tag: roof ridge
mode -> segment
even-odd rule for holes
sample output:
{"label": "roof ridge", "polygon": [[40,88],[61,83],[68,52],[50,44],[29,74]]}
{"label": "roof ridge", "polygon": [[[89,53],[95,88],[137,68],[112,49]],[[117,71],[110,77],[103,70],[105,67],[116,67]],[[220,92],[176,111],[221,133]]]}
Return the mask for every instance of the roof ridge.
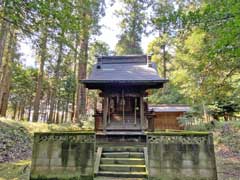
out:
{"label": "roof ridge", "polygon": [[136,63],[147,64],[148,62],[148,56],[146,55],[125,55],[123,56],[101,56],[96,59],[98,59],[98,63],[101,64],[117,64],[122,63],[120,64],[132,63]]}
{"label": "roof ridge", "polygon": [[144,54],[142,55],[133,54],[129,55],[116,55],[104,56],[106,55],[100,56],[96,56],[100,58],[102,58],[100,57],[107,58],[110,57],[108,58],[116,57],[120,58],[120,57],[124,58],[125,57],[144,57],[148,56]]}

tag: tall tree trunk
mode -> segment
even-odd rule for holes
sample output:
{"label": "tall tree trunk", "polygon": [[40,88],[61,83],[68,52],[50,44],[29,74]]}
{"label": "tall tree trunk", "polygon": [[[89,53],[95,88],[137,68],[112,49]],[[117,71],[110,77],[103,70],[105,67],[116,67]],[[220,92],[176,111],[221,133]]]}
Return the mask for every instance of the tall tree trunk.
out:
{"label": "tall tree trunk", "polygon": [[17,121],[22,120],[20,119],[21,115],[22,104],[20,103],[18,103],[17,114],[17,120],[19,120]]}
{"label": "tall tree trunk", "polygon": [[56,108],[57,104],[54,105],[53,116],[53,123],[56,123],[56,113],[57,109]]}
{"label": "tall tree trunk", "polygon": [[[6,60],[6,62],[3,62],[3,58],[5,53],[6,43],[7,45],[8,30],[9,26],[7,22],[4,20],[2,20],[1,28],[0,33],[0,109],[1,109],[3,101],[3,97],[5,89],[5,81],[8,69],[8,57],[5,58]],[[10,41],[12,40],[9,40],[8,43],[8,49],[7,56],[8,56],[10,47],[9,46],[11,45]],[[11,35],[10,38],[12,37]]]}
{"label": "tall tree trunk", "polygon": [[166,78],[167,76],[167,66],[166,68],[167,61],[166,50],[166,46],[165,43],[162,47],[163,53],[163,77]]}
{"label": "tall tree trunk", "polygon": [[[2,64],[3,55],[5,47],[5,45],[7,37],[9,27],[9,23],[4,20],[2,20],[1,28],[0,33],[0,68]],[[0,74],[1,76],[1,72]]]}
{"label": "tall tree trunk", "polygon": [[[60,66],[62,62],[63,47],[63,43],[61,39],[60,40],[59,45],[59,49],[57,63],[55,69],[55,74],[54,72],[55,76],[54,78],[53,85],[51,94],[50,111],[48,121],[48,123],[52,123],[53,119],[53,113],[54,105],[56,102],[56,96],[58,88],[57,87],[59,83],[60,71]],[[65,36],[64,35],[64,32],[62,32],[61,37]]]}
{"label": "tall tree trunk", "polygon": [[[76,81],[76,85],[78,84],[77,79],[78,79],[77,72],[77,64],[78,52],[78,48],[77,50],[79,43],[79,37],[77,33],[76,36],[75,48],[74,57],[74,73]],[[72,107],[71,120],[72,124],[74,122],[75,106],[75,102],[76,88],[75,91],[73,94],[72,103]]]}
{"label": "tall tree trunk", "polygon": [[20,113],[20,120],[23,120],[24,119],[25,109],[25,102],[23,102],[22,106],[21,104]]}
{"label": "tall tree trunk", "polygon": [[31,114],[32,108],[32,102],[30,100],[29,104],[28,117],[27,119],[30,123]]}
{"label": "tall tree trunk", "polygon": [[68,112],[69,114],[68,110],[69,102],[69,97],[68,97],[65,109],[65,113],[64,122],[66,123],[68,120]]}
{"label": "tall tree trunk", "polygon": [[62,104],[61,115],[61,123],[65,123],[64,122],[65,108],[64,103]]}
{"label": "tall tree trunk", "polygon": [[32,121],[35,122],[37,122],[39,117],[39,111],[41,95],[43,81],[44,71],[44,66],[47,54],[47,38],[48,36],[47,29],[45,26],[42,31],[42,32],[40,40],[40,63],[38,77],[36,92],[35,99],[34,97],[33,111],[34,109],[33,114]]}
{"label": "tall tree trunk", "polygon": [[[167,76],[167,53],[166,48],[166,44],[165,41],[162,45],[161,43],[161,47],[160,47],[162,51],[162,55],[160,53],[160,56],[162,56],[162,61],[163,71],[163,78],[166,78]],[[158,31],[159,35],[159,38],[163,38],[164,33],[165,35],[166,29],[165,27],[162,27],[162,29]]]}
{"label": "tall tree trunk", "polygon": [[51,89],[49,88],[47,92],[46,101],[46,120],[44,121],[48,122],[50,112],[49,111],[50,104],[51,94]]}
{"label": "tall tree trunk", "polygon": [[81,41],[80,42],[80,46],[81,50],[80,55],[80,59],[78,59],[78,66],[77,73],[78,71],[78,76],[77,80],[78,80],[76,88],[76,100],[75,104],[76,104],[74,120],[75,122],[80,123],[80,115],[85,115],[86,111],[86,90],[85,86],[79,81],[86,78],[87,61],[88,57],[88,35],[84,35],[86,36],[83,36]]}
{"label": "tall tree trunk", "polygon": [[2,87],[0,87],[0,96],[2,99],[1,103],[0,104],[0,116],[4,116],[5,118],[6,114],[8,105],[8,101],[10,92],[11,79],[12,75],[12,71],[11,67],[13,62],[15,52],[16,40],[16,36],[14,30],[10,33],[10,35],[8,45],[7,53],[6,55],[6,59],[5,63],[3,76]]}
{"label": "tall tree trunk", "polygon": [[[4,76],[5,75],[3,71],[4,71],[3,68],[3,58],[5,50],[7,39],[9,28],[9,23],[3,19],[1,24],[0,35],[0,109],[2,105],[3,95],[4,92],[3,91],[4,85],[2,81],[2,79],[4,79],[3,75]],[[5,10],[3,6],[3,12],[2,16],[4,17],[5,13]]]}
{"label": "tall tree trunk", "polygon": [[5,117],[6,117],[8,105],[9,91],[7,91],[6,94],[5,92],[2,100],[2,102],[3,100],[2,105],[0,113],[0,116]]}
{"label": "tall tree trunk", "polygon": [[52,92],[55,90],[51,90],[50,103],[50,110],[48,120],[47,122],[49,123],[53,123],[54,112],[52,111],[54,111],[55,101],[54,93]]}
{"label": "tall tree trunk", "polygon": [[57,123],[55,124],[59,124],[60,120],[59,122],[59,114],[60,106],[60,102],[58,99],[57,103],[56,112],[55,111],[56,118],[55,122]]}
{"label": "tall tree trunk", "polygon": [[48,99],[47,101],[48,97],[48,93],[44,104],[43,112],[43,116],[44,114],[43,119],[43,120],[45,124],[48,120]]}
{"label": "tall tree trunk", "polygon": [[14,104],[13,107],[13,114],[12,119],[15,119],[16,118],[17,110],[17,104]]}

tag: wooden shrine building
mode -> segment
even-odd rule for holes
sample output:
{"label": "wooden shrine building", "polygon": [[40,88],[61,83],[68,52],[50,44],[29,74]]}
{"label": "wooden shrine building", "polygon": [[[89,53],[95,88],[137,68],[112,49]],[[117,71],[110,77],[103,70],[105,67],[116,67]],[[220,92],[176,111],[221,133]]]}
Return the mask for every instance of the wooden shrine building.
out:
{"label": "wooden shrine building", "polygon": [[183,125],[182,127],[178,121],[178,118],[182,116],[187,112],[190,111],[190,107],[186,105],[176,104],[162,104],[160,105],[150,105],[148,106],[148,110],[154,114],[154,118],[152,120],[151,127],[147,127],[153,131],[166,130],[166,129],[175,130],[182,130],[184,129]]}
{"label": "wooden shrine building", "polygon": [[96,65],[93,68],[93,70],[88,79],[82,81],[88,89],[96,89],[101,90],[100,97],[102,97],[102,111],[95,111],[95,131],[143,131],[148,129],[153,114],[148,109],[148,105],[145,99],[147,95],[146,90],[156,88],[162,88],[164,84],[167,80],[159,77],[155,63],[151,62],[151,57],[146,55],[136,55],[132,56],[106,56],[98,57]]}
{"label": "wooden shrine building", "polygon": [[189,110],[187,107],[176,105],[162,105],[148,106],[147,99],[147,90],[154,88],[162,88],[164,84],[167,80],[159,77],[155,64],[151,62],[150,57],[145,55],[139,56],[106,56],[98,57],[97,62],[89,78],[81,81],[89,89],[95,89],[100,90],[101,107],[95,111],[95,132],[90,131],[38,133],[34,134],[34,139],[32,164],[30,180],[39,180],[86,179],[90,180],[105,179],[147,179],[151,180],[156,179],[165,179],[169,180],[184,179],[188,179],[217,180],[217,175],[212,134],[206,132],[164,131],[158,130],[179,128],[176,120],[178,116]]}

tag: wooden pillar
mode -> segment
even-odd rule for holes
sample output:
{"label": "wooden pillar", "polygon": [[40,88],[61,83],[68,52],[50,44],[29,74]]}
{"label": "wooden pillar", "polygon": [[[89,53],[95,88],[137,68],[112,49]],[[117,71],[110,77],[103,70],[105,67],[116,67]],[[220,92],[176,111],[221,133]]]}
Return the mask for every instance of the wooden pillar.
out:
{"label": "wooden pillar", "polygon": [[137,99],[138,98],[134,97],[134,123],[136,126],[137,122],[137,116],[136,112],[137,108],[136,110],[137,106]]}
{"label": "wooden pillar", "polygon": [[142,131],[144,128],[144,118],[145,120],[144,115],[144,107],[143,96],[141,96],[140,99],[140,123]]}
{"label": "wooden pillar", "polygon": [[103,103],[103,130],[105,131],[106,130],[107,122],[108,108],[108,97],[104,96]]}
{"label": "wooden pillar", "polygon": [[122,90],[122,106],[123,104],[122,111],[122,117],[123,125],[125,125],[125,101],[124,94],[124,90]]}
{"label": "wooden pillar", "polygon": [[111,113],[110,115],[111,111],[110,113],[111,105],[111,97],[109,97],[107,98],[107,102],[108,106],[107,104],[108,110],[108,117],[107,124],[110,124],[110,119]]}

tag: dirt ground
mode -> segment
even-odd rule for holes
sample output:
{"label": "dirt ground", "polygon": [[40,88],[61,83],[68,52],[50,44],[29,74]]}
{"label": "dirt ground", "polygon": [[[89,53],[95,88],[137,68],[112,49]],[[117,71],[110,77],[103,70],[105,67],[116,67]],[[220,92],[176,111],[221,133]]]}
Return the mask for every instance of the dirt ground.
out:
{"label": "dirt ground", "polygon": [[220,147],[215,147],[216,158],[216,162],[218,175],[218,180],[240,180],[240,157],[239,153],[234,153],[227,147],[223,145],[218,146]]}

